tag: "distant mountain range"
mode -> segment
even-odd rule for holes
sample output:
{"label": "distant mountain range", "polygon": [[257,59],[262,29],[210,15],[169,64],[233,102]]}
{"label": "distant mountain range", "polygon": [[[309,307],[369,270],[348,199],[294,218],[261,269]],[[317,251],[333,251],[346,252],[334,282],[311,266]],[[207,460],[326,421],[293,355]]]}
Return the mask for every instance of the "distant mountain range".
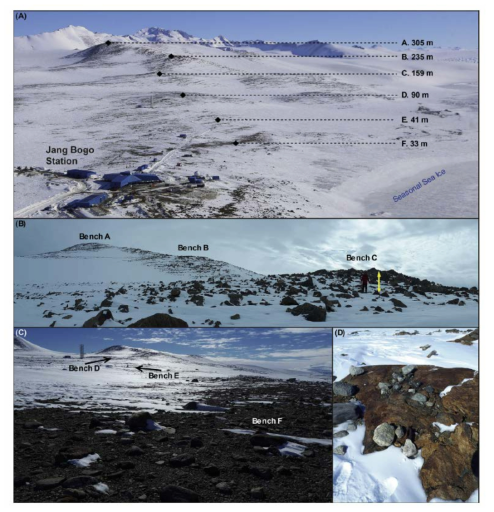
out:
{"label": "distant mountain range", "polygon": [[[46,32],[34,35],[14,37],[14,47],[16,52],[45,51],[69,51],[82,50],[111,41],[125,43],[167,43],[171,44],[186,43],[201,45],[222,49],[238,48],[246,46],[263,50],[284,51],[290,51],[296,54],[309,55],[319,55],[330,52],[341,51],[358,53],[364,50],[376,50],[395,53],[379,45],[336,45],[316,40],[301,42],[282,42],[258,39],[237,41],[228,39],[221,35],[210,39],[193,36],[181,30],[169,30],[158,27],[144,28],[131,35],[114,35],[107,33],[93,32],[82,26],[70,26],[51,32]],[[449,51],[462,51],[460,47],[443,49]],[[428,46],[427,50],[433,49]],[[438,47],[434,49],[442,49]]]}
{"label": "distant mountain range", "polygon": [[[103,44],[109,41],[117,43],[167,43],[171,44],[186,43],[228,50],[232,48],[250,47],[262,50],[285,51],[290,51],[295,54],[304,55],[320,55],[342,51],[360,53],[366,48],[356,45],[344,46],[329,44],[315,40],[296,43],[259,40],[232,41],[222,36],[218,36],[211,39],[207,39],[193,36],[181,30],[168,30],[156,27],[144,28],[131,35],[118,36],[106,33],[92,32],[84,27],[72,25],[52,32],[47,32],[35,35],[15,37],[14,47],[16,52],[47,51],[69,51],[84,50],[94,46]],[[371,50],[392,52],[384,48],[372,45]]]}

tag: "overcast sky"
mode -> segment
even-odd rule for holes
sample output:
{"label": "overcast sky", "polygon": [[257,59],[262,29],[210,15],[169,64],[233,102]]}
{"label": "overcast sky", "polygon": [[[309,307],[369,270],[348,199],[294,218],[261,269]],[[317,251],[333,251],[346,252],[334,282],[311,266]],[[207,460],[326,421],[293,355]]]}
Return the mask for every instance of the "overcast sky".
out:
{"label": "overcast sky", "polygon": [[[361,269],[374,267],[384,270],[394,269],[405,274],[447,285],[478,286],[478,222],[474,220],[393,220],[382,219],[362,220],[320,220],[316,219],[298,220],[175,220],[28,220],[26,228],[15,228],[15,255],[28,255],[59,250],[80,243],[79,234],[110,234],[112,240],[100,242],[117,246],[138,248],[167,254],[198,255],[220,260],[264,274],[290,273],[313,271],[324,268],[329,270],[355,267]],[[209,244],[209,252],[178,252],[177,245]],[[367,263],[347,262],[347,255],[377,255],[377,261]]]}
{"label": "overcast sky", "polygon": [[141,348],[146,348],[178,354],[198,355],[226,363],[249,364],[275,369],[307,370],[312,367],[330,368],[332,363],[332,330],[322,328],[297,328],[275,329],[252,328],[248,329],[138,329],[134,328],[126,329],[65,329],[28,328],[25,339],[42,347],[61,352],[79,353],[79,344],[84,344],[86,353],[96,352],[113,345],[123,345]]}

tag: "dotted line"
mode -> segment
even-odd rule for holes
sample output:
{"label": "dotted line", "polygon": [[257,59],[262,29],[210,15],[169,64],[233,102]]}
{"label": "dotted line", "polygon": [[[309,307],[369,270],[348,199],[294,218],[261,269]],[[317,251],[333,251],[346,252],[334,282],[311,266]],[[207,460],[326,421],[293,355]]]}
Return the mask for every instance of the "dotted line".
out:
{"label": "dotted line", "polygon": [[363,121],[361,122],[370,121],[387,121],[391,122],[395,119],[363,119],[341,118],[314,118],[310,119],[298,118],[283,119],[271,118],[262,118],[258,119],[254,118],[241,118],[237,119],[226,119],[226,121],[275,121],[288,122],[311,121],[321,122],[344,121]]}
{"label": "dotted line", "polygon": [[186,96],[201,96],[224,97],[298,97],[328,96],[347,97],[400,97],[396,94],[344,94],[336,93],[332,94],[328,93],[305,93],[283,94],[218,94],[196,93],[187,93]]}
{"label": "dotted line", "polygon": [[392,142],[237,142],[236,146],[237,145],[395,145],[398,143]]}
{"label": "dotted line", "polygon": [[318,56],[310,55],[305,56],[293,55],[266,55],[246,54],[244,55],[178,55],[180,56],[174,55],[173,58],[233,58],[398,58],[398,55],[322,55]]}
{"label": "dotted line", "polygon": [[157,76],[219,76],[217,75],[226,76],[245,76],[249,75],[264,76],[268,75],[289,76],[304,76],[323,75],[328,76],[332,75],[343,76],[361,76],[365,75],[370,76],[387,76],[398,75],[398,73],[274,73],[276,72],[268,73],[167,73],[159,72]]}
{"label": "dotted line", "polygon": [[[228,41],[228,44],[241,45],[248,46],[253,44],[276,45],[284,44],[301,45],[313,45],[336,44],[389,44],[396,45],[400,43],[396,42],[375,42],[371,41],[365,42],[335,41],[318,42],[275,42],[253,41]],[[203,41],[185,41],[181,42],[173,41],[168,42],[164,41],[107,41],[106,44],[139,44],[143,45],[164,44],[193,44],[206,46],[215,44],[224,45],[226,44],[223,42],[209,41],[211,42]]]}

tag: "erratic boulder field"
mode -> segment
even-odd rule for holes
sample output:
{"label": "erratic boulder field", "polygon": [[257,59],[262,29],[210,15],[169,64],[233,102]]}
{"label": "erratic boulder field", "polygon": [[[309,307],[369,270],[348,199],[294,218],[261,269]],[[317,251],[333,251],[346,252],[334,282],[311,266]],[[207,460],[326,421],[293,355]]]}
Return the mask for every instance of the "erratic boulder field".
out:
{"label": "erratic boulder field", "polygon": [[[335,384],[352,386],[353,395],[365,408],[364,455],[383,450],[392,445],[400,447],[405,455],[412,458],[416,455],[414,448],[421,451],[424,462],[420,472],[420,478],[428,499],[439,498],[445,500],[467,500],[478,487],[479,406],[478,373],[469,368],[445,368],[423,365],[378,365],[365,367],[365,373],[358,375],[349,375]],[[334,392],[335,413],[341,405],[347,403],[350,397]],[[384,441],[393,427],[396,431],[390,443]]]}

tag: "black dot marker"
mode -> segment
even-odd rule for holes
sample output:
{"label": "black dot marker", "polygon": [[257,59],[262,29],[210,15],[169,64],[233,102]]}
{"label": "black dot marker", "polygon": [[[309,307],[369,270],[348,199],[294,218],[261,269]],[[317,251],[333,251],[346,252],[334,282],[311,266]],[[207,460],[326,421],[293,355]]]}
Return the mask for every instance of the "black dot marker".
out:
{"label": "black dot marker", "polygon": [[157,76],[161,77],[162,76],[162,72],[160,70],[157,74]]}

